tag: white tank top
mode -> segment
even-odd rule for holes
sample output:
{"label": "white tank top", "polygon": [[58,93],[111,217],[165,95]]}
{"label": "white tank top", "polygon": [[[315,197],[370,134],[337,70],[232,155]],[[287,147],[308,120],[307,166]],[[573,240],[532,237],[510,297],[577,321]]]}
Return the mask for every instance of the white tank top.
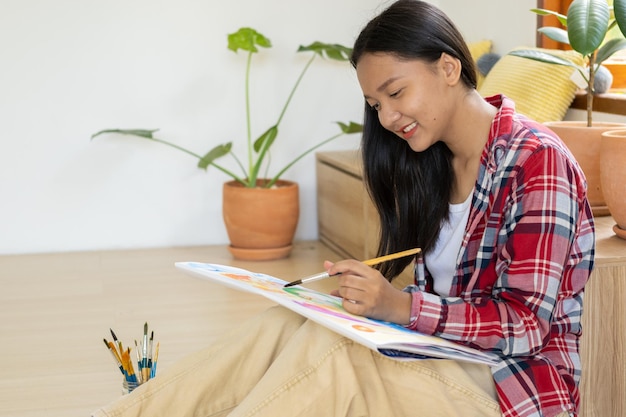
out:
{"label": "white tank top", "polygon": [[469,216],[470,207],[473,194],[473,191],[463,203],[449,205],[449,220],[443,224],[435,246],[432,251],[425,255],[424,261],[434,281],[434,291],[438,294],[443,297],[449,296],[453,278],[456,272],[456,264],[457,258],[463,239],[464,233]]}

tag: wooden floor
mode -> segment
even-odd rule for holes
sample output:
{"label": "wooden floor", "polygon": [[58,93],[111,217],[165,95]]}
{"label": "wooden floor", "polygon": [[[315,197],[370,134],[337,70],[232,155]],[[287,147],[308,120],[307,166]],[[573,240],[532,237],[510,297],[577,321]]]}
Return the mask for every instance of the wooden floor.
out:
{"label": "wooden floor", "polygon": [[[131,345],[142,336],[143,326],[146,321],[161,344],[158,369],[162,371],[175,361],[208,345],[225,330],[272,305],[264,298],[229,289],[220,285],[188,276],[174,267],[176,261],[194,261],[228,264],[290,280],[320,272],[324,259],[337,260],[338,256],[320,242],[301,242],[296,244],[290,257],[279,261],[259,262],[235,261],[224,246],[12,256],[0,256],[0,417],[88,417],[93,410],[118,398],[122,390],[122,377],[101,339],[111,339],[109,328],[113,329],[125,345]],[[626,417],[624,357],[625,332],[614,332],[624,328],[624,302],[626,269],[625,242],[613,235],[611,218],[598,218],[597,223],[596,268],[586,292],[583,324],[586,331],[582,341],[583,369],[581,417]],[[313,282],[311,286],[327,291],[334,286],[333,279]],[[407,284],[400,278],[399,287]]]}
{"label": "wooden floor", "polygon": [[[186,275],[173,267],[176,261],[193,261],[228,264],[290,280],[322,271],[323,259],[337,260],[332,251],[318,242],[301,242],[296,244],[290,257],[280,261],[257,262],[235,261],[224,246],[12,256],[0,256],[0,416],[21,417],[86,417],[95,409],[121,396],[122,378],[103,342],[103,338],[111,339],[110,327],[126,346],[141,338],[145,321],[155,333],[155,342],[160,341],[159,371],[183,357],[206,346],[226,329],[272,305],[269,301]],[[310,285],[326,290],[334,283],[326,279]]]}

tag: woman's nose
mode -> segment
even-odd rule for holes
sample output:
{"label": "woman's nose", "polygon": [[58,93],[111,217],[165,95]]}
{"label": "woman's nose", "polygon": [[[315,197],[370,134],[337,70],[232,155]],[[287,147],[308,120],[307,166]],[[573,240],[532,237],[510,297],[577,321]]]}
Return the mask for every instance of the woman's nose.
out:
{"label": "woman's nose", "polygon": [[388,128],[393,125],[396,121],[400,119],[400,113],[394,109],[389,108],[385,109],[384,108],[379,111],[379,118],[381,125]]}

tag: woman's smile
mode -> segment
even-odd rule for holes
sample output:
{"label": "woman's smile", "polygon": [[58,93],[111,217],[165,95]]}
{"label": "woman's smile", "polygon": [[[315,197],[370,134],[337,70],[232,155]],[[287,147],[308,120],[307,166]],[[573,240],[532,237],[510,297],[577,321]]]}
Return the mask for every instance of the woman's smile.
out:
{"label": "woman's smile", "polygon": [[406,140],[410,139],[414,134],[417,130],[418,126],[417,122],[414,122],[410,124],[395,132],[398,134]]}

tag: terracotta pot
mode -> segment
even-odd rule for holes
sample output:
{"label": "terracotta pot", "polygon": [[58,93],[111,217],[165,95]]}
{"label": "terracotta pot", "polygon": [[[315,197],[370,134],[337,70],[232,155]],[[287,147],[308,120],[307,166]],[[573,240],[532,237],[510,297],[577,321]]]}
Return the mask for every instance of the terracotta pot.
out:
{"label": "terracotta pot", "polygon": [[586,177],[588,188],[588,199],[593,211],[594,216],[606,216],[610,214],[609,208],[606,203],[600,178],[600,145],[602,133],[611,130],[622,129],[626,129],[626,123],[600,122],[594,122],[593,127],[587,127],[585,121],[559,121],[557,122],[549,122],[543,123],[559,136],[570,150],[578,162]]}
{"label": "terracotta pot", "polygon": [[626,239],[626,130],[616,130],[603,133],[601,139],[601,151],[600,155],[601,163],[601,180],[606,201],[611,214],[616,223],[613,229],[619,237]]}
{"label": "terracotta pot", "polygon": [[223,187],[223,216],[228,235],[231,243],[228,250],[237,258],[247,260],[268,260],[284,258],[291,252],[292,244],[299,218],[299,189],[297,184],[289,181],[279,180],[274,188],[247,188],[235,181],[226,182]]}

